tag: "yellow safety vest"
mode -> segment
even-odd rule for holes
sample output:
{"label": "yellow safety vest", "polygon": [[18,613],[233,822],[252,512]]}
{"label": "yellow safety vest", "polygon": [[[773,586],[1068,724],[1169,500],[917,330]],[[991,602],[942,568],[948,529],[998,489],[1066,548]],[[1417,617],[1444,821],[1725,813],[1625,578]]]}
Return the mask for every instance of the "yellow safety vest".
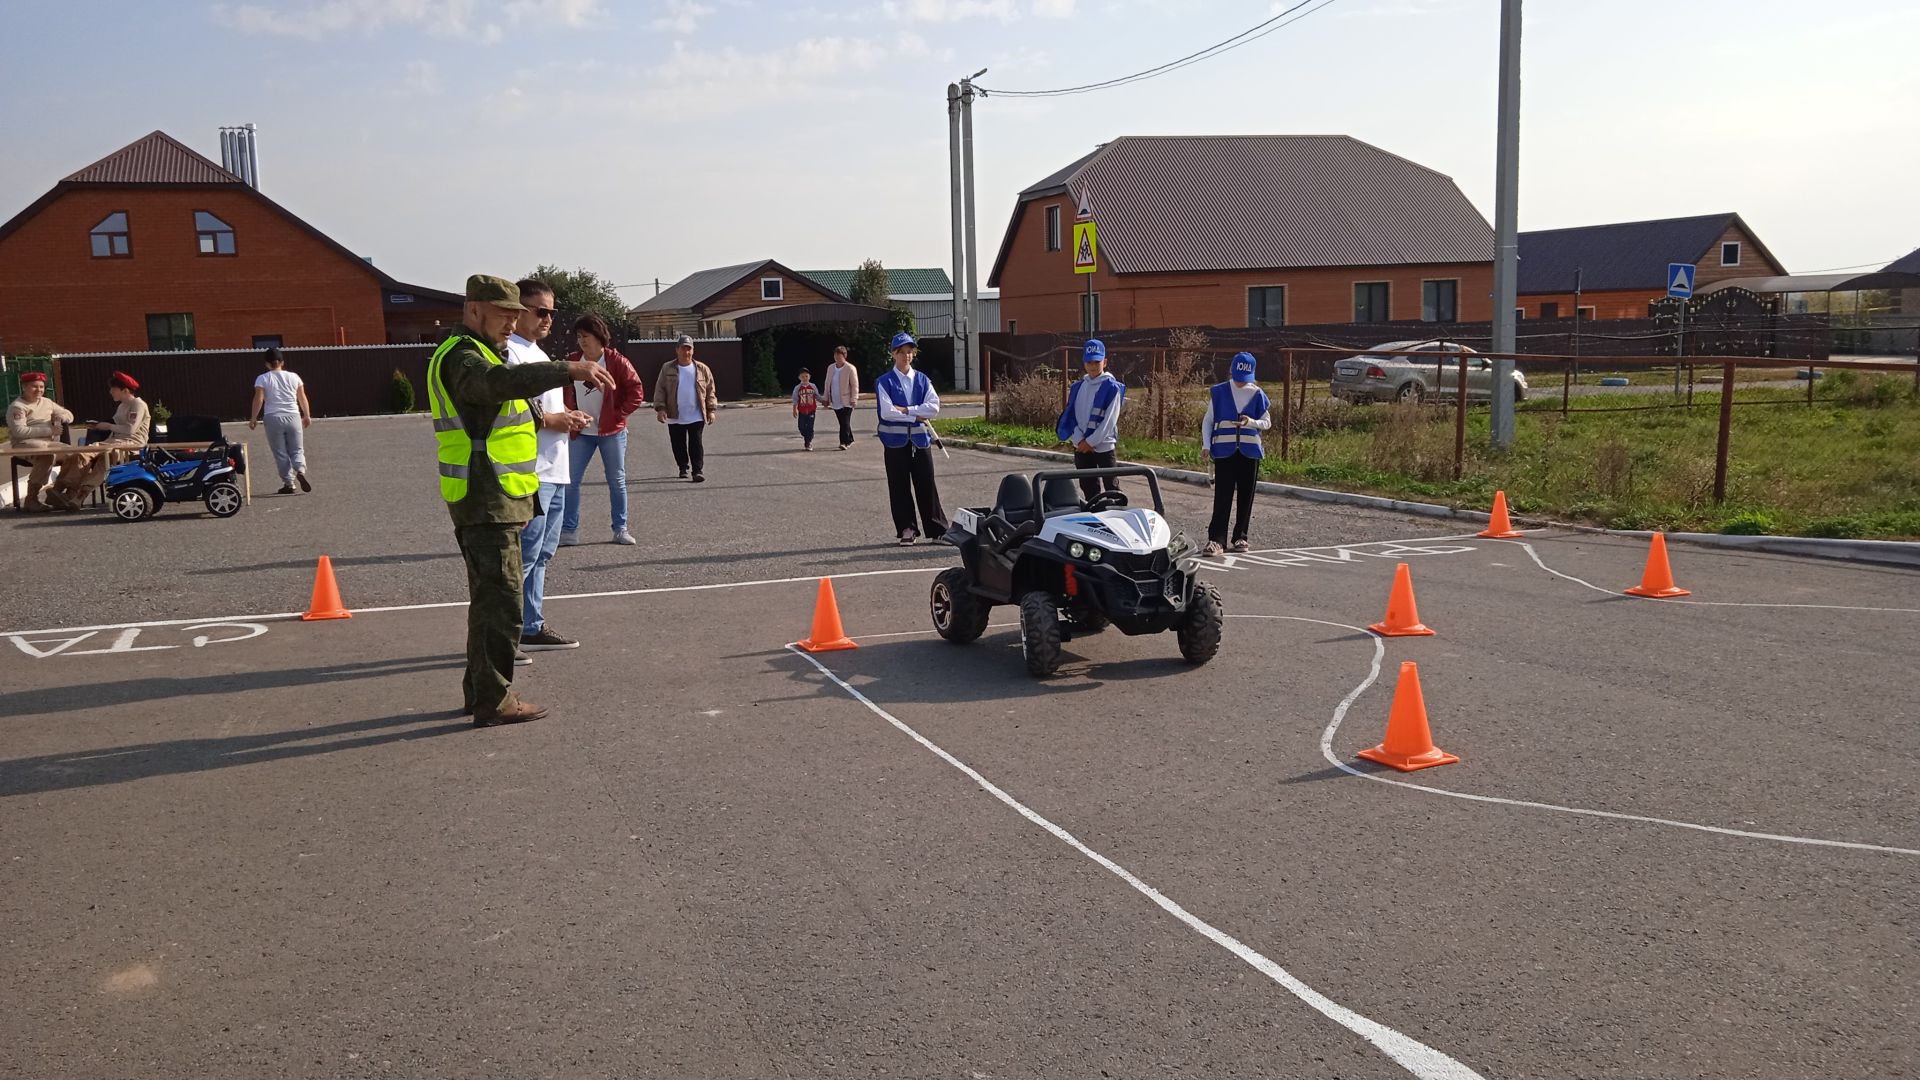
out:
{"label": "yellow safety vest", "polygon": [[[437,443],[441,494],[448,503],[458,503],[466,497],[475,448],[441,380],[441,360],[461,340],[471,340],[492,365],[503,362],[485,343],[465,335],[457,335],[444,341],[431,356],[427,381],[433,426]],[[538,449],[536,430],[528,401],[516,398],[504,402],[492,423],[484,445],[485,454],[503,491],[510,496],[531,496],[537,491],[539,483],[535,472]]]}

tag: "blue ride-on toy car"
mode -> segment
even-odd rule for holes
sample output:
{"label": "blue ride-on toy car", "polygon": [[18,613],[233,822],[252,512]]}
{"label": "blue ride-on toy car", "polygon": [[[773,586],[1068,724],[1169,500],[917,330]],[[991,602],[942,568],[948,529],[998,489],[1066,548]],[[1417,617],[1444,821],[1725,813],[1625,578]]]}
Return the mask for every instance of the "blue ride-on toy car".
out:
{"label": "blue ride-on toy car", "polygon": [[142,448],[134,459],[111,468],[105,486],[108,506],[119,519],[130,522],[147,519],[169,502],[201,501],[215,517],[226,518],[237,514],[245,503],[240,480],[245,468],[240,446],[226,441],[220,422],[214,417],[176,416],[170,418],[168,440],[178,442],[205,442],[211,444],[203,451],[178,451],[155,447]]}

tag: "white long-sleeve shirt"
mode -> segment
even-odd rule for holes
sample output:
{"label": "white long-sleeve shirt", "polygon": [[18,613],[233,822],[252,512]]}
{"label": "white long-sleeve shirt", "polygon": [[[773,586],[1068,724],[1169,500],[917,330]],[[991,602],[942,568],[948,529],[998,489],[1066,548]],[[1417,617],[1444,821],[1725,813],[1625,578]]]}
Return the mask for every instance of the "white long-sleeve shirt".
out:
{"label": "white long-sleeve shirt", "polygon": [[[1237,410],[1244,411],[1258,389],[1257,384],[1252,382],[1242,383],[1236,382],[1231,385],[1231,395]],[[1214,424],[1213,395],[1208,393],[1208,404],[1200,431],[1200,440],[1203,450],[1210,447]],[[1271,405],[1266,416],[1248,419],[1247,426],[1253,430],[1266,431],[1272,427]]]}
{"label": "white long-sleeve shirt", "polygon": [[[929,384],[924,401],[918,406],[907,405],[893,396],[896,387],[890,379],[876,384],[876,391],[881,398],[879,413],[881,419],[891,422],[911,423],[917,420],[931,419],[938,416],[940,407],[937,391]],[[910,391],[917,373],[910,369],[903,376],[896,367],[888,370]]]}
{"label": "white long-sleeve shirt", "polygon": [[1118,380],[1109,373],[1103,373],[1097,378],[1082,377],[1083,385],[1074,398],[1074,429],[1069,441],[1077,447],[1079,442],[1086,441],[1096,453],[1114,450],[1117,445],[1119,415],[1124,401],[1123,390],[1116,389],[1115,396],[1104,417],[1096,422],[1092,420],[1091,414],[1103,383],[1109,381],[1118,384]]}

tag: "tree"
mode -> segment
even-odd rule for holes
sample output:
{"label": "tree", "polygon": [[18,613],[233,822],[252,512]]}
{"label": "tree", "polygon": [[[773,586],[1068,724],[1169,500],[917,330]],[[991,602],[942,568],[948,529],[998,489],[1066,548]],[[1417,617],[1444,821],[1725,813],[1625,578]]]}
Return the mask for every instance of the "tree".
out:
{"label": "tree", "polygon": [[610,280],[586,268],[566,270],[551,264],[540,264],[526,275],[544,281],[554,288],[556,313],[553,332],[542,345],[549,355],[560,357],[576,348],[571,330],[574,320],[584,314],[597,314],[606,321],[613,335],[615,345],[637,334],[627,314],[627,306]]}
{"label": "tree", "polygon": [[879,307],[889,306],[890,287],[887,272],[879,260],[869,258],[861,263],[855,272],[849,291],[849,297],[854,303]]}

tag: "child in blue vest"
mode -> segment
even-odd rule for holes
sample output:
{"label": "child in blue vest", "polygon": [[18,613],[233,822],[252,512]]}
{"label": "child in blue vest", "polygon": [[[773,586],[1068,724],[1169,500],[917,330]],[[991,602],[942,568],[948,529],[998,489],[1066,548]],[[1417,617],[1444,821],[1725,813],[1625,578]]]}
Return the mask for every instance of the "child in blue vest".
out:
{"label": "child in blue vest", "polygon": [[[1083,378],[1072,385],[1066,406],[1057,423],[1057,437],[1073,446],[1075,469],[1115,467],[1119,412],[1124,401],[1125,385],[1106,371],[1106,350],[1102,341],[1090,338],[1083,347]],[[1091,500],[1100,489],[1118,490],[1117,478],[1108,477],[1100,479],[1082,478],[1079,482],[1084,498]]]}
{"label": "child in blue vest", "polygon": [[913,335],[902,332],[893,336],[889,349],[895,365],[876,379],[875,387],[878,415],[878,435],[884,446],[883,452],[893,521],[900,545],[912,545],[921,534],[916,528],[916,508],[920,527],[931,540],[943,537],[950,527],[938,495],[931,452],[933,433],[928,421],[939,414],[939,398],[927,376],[911,367],[918,347]]}
{"label": "child in blue vest", "polygon": [[[1214,503],[1204,554],[1217,556],[1224,550],[1247,552],[1251,510],[1263,453],[1262,433],[1271,427],[1269,399],[1255,383],[1256,361],[1252,353],[1242,352],[1233,356],[1230,381],[1217,384],[1210,388],[1208,406],[1202,426],[1202,444],[1215,464]],[[1236,496],[1239,502],[1229,545],[1228,518]]]}

